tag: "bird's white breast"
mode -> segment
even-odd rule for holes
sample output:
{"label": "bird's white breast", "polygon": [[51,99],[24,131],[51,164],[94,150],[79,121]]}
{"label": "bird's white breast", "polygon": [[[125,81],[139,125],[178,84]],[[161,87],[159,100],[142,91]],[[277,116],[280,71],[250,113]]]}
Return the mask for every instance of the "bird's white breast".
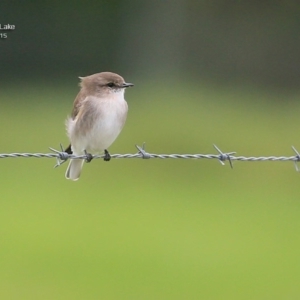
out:
{"label": "bird's white breast", "polygon": [[89,105],[89,110],[85,113],[92,114],[90,118],[85,115],[85,120],[92,121],[89,125],[89,129],[84,131],[79,128],[80,126],[87,125],[80,121],[80,117],[83,117],[79,111],[78,116],[75,120],[69,119],[67,123],[67,129],[69,137],[71,141],[72,148],[74,153],[79,154],[83,153],[85,149],[89,153],[93,153],[93,154],[101,152],[112,144],[119,134],[123,127],[126,119],[128,107],[126,102],[124,99],[124,93],[123,91],[116,93],[112,93],[107,97],[103,98],[89,97],[85,100],[81,109],[85,110],[84,105]]}

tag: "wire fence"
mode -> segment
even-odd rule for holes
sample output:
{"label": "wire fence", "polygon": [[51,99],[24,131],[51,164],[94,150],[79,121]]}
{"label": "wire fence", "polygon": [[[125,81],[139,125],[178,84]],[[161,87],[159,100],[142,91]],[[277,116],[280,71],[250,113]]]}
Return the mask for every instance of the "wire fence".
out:
{"label": "wire fence", "polygon": [[[143,147],[136,145],[138,152],[134,154],[109,154],[109,158],[118,158],[116,159],[125,158],[134,158],[151,159],[155,158],[164,159],[217,159],[223,166],[227,160],[233,169],[232,161],[290,161],[294,162],[295,168],[298,173],[300,170],[297,165],[300,160],[300,155],[296,148],[292,146],[292,148],[296,155],[290,156],[261,156],[257,157],[253,156],[248,157],[242,156],[235,156],[236,152],[229,152],[225,153],[220,150],[216,145],[213,145],[215,149],[218,153],[216,154],[158,154],[146,152],[144,142]],[[92,159],[97,159],[102,158],[108,161],[107,154],[101,155],[92,155],[88,153],[78,156],[65,152],[63,147],[60,145],[61,149],[60,151],[52,148],[48,148],[54,153],[6,153],[0,154],[0,158],[16,158],[20,157],[27,158],[56,158],[57,161],[54,167],[58,167],[64,163],[69,159],[83,159],[89,161]]]}

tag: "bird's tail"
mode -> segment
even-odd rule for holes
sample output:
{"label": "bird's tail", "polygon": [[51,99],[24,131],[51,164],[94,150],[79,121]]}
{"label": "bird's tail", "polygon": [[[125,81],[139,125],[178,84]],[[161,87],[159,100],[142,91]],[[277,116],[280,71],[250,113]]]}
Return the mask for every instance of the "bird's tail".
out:
{"label": "bird's tail", "polygon": [[74,181],[78,180],[80,176],[84,161],[83,159],[71,159],[71,160],[67,169],[65,176],[68,179],[70,179]]}

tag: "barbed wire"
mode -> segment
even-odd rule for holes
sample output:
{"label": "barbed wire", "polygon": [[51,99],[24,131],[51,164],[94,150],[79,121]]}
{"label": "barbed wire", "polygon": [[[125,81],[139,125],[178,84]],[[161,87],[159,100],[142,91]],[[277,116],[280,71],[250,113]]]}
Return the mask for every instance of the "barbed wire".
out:
{"label": "barbed wire", "polygon": [[[217,159],[223,165],[225,165],[225,161],[228,161],[232,169],[233,168],[232,161],[290,161],[294,162],[295,168],[298,173],[300,170],[297,165],[300,160],[300,154],[293,145],[292,148],[296,155],[292,156],[261,156],[257,157],[253,156],[248,157],[242,156],[235,156],[236,152],[230,152],[224,153],[215,145],[213,145],[218,154],[161,154],[149,153],[145,151],[145,143],[141,146],[136,145],[138,152],[134,154],[109,154],[109,159],[112,158],[120,159],[121,158],[136,158],[149,159],[153,158],[166,159]],[[4,153],[0,154],[0,158],[15,158],[19,157],[28,158],[56,158],[58,163],[53,167],[57,167],[65,163],[69,159],[83,159],[88,162],[92,159],[97,159],[102,158],[107,161],[107,154],[101,155],[92,155],[88,153],[79,156],[71,154],[66,153],[63,148],[60,144],[61,151],[57,150],[53,148],[48,148],[54,153]]]}

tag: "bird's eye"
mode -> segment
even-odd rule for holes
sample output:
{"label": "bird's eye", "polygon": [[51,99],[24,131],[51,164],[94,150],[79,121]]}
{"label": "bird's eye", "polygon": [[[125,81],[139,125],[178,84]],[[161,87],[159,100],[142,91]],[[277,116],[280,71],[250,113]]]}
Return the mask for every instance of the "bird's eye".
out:
{"label": "bird's eye", "polygon": [[112,87],[116,85],[112,82],[111,82],[107,84],[108,87]]}

